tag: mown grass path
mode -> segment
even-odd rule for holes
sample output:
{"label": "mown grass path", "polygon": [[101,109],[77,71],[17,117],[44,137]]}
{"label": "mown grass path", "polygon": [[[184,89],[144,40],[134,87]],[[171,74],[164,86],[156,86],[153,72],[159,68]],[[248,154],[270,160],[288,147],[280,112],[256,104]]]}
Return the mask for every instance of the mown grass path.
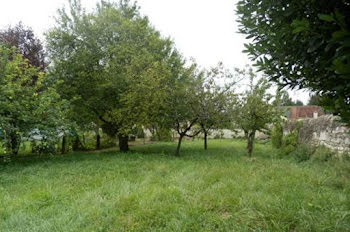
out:
{"label": "mown grass path", "polygon": [[254,159],[245,158],[245,142],[230,140],[209,140],[209,151],[202,150],[202,141],[188,142],[184,143],[181,158],[170,156],[176,147],[176,143],[163,143],[132,147],[134,151],[123,155],[116,152],[84,153],[37,159],[30,161],[19,161],[0,167],[0,231],[51,231],[221,231],[350,231],[350,166],[348,162],[333,161],[324,163],[308,162],[298,163],[290,158],[277,158],[273,149],[268,145],[257,145]]}

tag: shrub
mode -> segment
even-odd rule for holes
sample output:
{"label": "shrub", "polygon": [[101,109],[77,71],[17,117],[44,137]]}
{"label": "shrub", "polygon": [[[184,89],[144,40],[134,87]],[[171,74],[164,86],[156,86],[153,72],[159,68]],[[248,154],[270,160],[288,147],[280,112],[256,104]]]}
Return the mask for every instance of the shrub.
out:
{"label": "shrub", "polygon": [[282,147],[283,137],[283,126],[279,123],[277,124],[275,124],[271,132],[271,138],[272,146],[279,149],[280,148]]}
{"label": "shrub", "polygon": [[220,139],[220,134],[216,133],[214,137],[214,139]]}
{"label": "shrub", "polygon": [[151,140],[152,141],[164,141],[166,142],[171,141],[173,140],[172,136],[171,129],[165,128],[159,128],[161,129],[157,129],[155,134],[152,135]]}
{"label": "shrub", "polygon": [[320,146],[316,148],[313,154],[311,159],[314,161],[324,161],[324,162],[329,160],[335,155],[333,151],[332,151],[328,148],[324,146]]}
{"label": "shrub", "polygon": [[290,133],[283,137],[282,142],[282,146],[280,151],[280,155],[284,156],[289,154],[297,147],[298,143],[298,129],[296,128]]}
{"label": "shrub", "polygon": [[103,133],[101,137],[101,148],[108,148],[115,147],[116,145],[116,138],[108,135],[104,133]]}
{"label": "shrub", "polygon": [[300,144],[292,151],[291,151],[290,155],[294,158],[299,162],[301,162],[309,160],[312,155],[314,151],[314,148],[306,144]]}
{"label": "shrub", "polygon": [[215,134],[214,139],[223,139],[225,134],[224,135],[224,131],[222,130],[218,130]]}

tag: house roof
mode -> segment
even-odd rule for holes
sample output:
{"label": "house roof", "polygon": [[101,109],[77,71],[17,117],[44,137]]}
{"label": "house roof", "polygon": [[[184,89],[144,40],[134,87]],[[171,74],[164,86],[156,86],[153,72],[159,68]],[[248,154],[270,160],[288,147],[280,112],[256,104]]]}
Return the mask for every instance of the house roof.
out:
{"label": "house roof", "polygon": [[318,116],[324,115],[324,113],[321,107],[319,106],[291,106],[290,109],[290,117],[291,119],[308,118],[313,118],[315,112],[316,112]]}

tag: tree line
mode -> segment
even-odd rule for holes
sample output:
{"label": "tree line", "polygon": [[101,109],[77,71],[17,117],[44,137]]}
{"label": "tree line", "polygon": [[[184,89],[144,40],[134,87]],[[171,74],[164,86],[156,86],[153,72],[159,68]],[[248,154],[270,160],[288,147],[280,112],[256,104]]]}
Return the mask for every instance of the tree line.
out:
{"label": "tree line", "polygon": [[[100,128],[112,138],[118,138],[120,151],[125,152],[129,150],[128,142],[129,136],[136,128],[151,128],[154,132],[174,130],[178,135],[178,144],[175,155],[179,156],[181,144],[185,137],[194,137],[202,133],[204,137],[204,148],[208,149],[207,137],[211,130],[221,128],[231,128],[234,123],[241,126],[249,135],[250,153],[255,132],[262,129],[274,119],[267,107],[273,108],[267,93],[267,82],[263,81],[251,87],[243,97],[234,91],[239,77],[249,73],[242,71],[230,72],[221,63],[209,70],[202,69],[194,62],[186,61],[169,38],[164,37],[152,26],[147,17],[142,16],[137,5],[124,0],[117,3],[100,2],[93,11],[87,13],[78,0],[69,1],[69,7],[58,10],[56,24],[45,34],[46,50],[30,28],[25,27],[21,23],[14,27],[0,31],[0,49],[1,59],[0,116],[1,140],[7,154],[17,155],[22,140],[37,135],[41,137],[38,143],[33,142],[33,151],[40,153],[58,153],[57,144],[59,140],[61,153],[67,152],[67,137],[73,138],[73,148],[78,150],[81,145],[79,134],[83,131],[92,130],[96,131],[96,148],[100,149]],[[261,110],[254,110],[257,105],[263,108],[265,115],[259,115]],[[254,77],[254,73],[250,70],[249,76]]]}

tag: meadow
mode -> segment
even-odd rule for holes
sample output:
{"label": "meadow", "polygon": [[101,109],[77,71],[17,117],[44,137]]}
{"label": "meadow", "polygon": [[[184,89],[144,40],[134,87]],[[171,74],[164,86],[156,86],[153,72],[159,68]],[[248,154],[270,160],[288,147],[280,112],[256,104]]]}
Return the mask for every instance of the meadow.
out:
{"label": "meadow", "polygon": [[350,161],[335,159],[326,162],[313,161],[299,162],[291,157],[279,157],[276,151],[268,144],[257,144],[252,159],[246,157],[246,143],[240,140],[209,140],[209,149],[204,152],[202,141],[197,140],[184,142],[181,157],[173,157],[176,143],[160,143],[132,146],[129,153],[120,153],[114,149],[104,150],[100,152],[84,152],[48,157],[22,158],[5,165],[0,165],[0,231],[12,232],[59,231],[239,231],[350,231]]}

